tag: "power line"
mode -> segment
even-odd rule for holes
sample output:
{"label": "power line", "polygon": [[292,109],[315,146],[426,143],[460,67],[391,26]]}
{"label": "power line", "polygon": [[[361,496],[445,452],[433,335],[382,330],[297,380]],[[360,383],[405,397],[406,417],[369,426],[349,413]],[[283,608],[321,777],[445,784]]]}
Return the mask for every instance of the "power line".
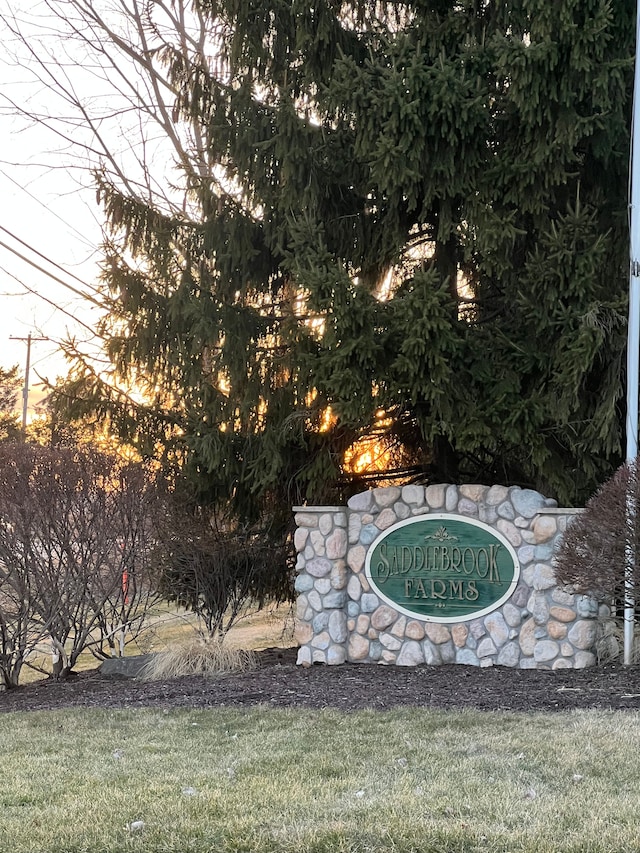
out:
{"label": "power line", "polygon": [[73,226],[62,217],[54,211],[39,198],[34,194],[30,192],[4,170],[0,168],[0,173],[9,181],[15,185],[19,189],[30,197],[34,201],[44,208],[50,215],[56,218],[74,233],[80,237],[82,241],[90,248],[94,248],[81,232]]}
{"label": "power line", "polygon": [[45,296],[39,293],[29,286],[13,273],[0,265],[0,270],[15,280],[23,287],[26,292],[35,296],[48,304],[88,330],[95,336],[95,329],[90,326],[86,323],[57,303]]}
{"label": "power line", "polygon": [[[97,288],[87,284],[85,281],[56,262],[52,260],[49,256],[42,253],[16,235],[4,226],[0,225],[0,229],[26,248],[62,272],[74,279],[87,288],[96,292]],[[14,254],[18,254],[14,249]]]}
{"label": "power line", "polygon": [[[40,272],[47,276],[72,292],[84,299],[87,300],[96,306],[102,308],[103,306],[97,299],[86,292],[81,291],[64,281],[60,278],[39,265],[3,241],[0,241],[0,245]],[[96,290],[79,279],[77,280],[90,290]]]}

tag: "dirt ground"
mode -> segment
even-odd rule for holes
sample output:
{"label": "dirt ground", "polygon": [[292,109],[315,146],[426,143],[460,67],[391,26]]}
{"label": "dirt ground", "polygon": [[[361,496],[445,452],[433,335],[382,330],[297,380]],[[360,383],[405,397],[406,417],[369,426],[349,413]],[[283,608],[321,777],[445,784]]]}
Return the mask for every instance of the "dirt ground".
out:
{"label": "dirt ground", "polygon": [[152,707],[161,709],[265,706],[319,709],[334,708],[346,711],[364,709],[386,710],[399,707],[423,707],[445,709],[473,709],[534,712],[595,708],[601,709],[640,710],[640,666],[625,667],[615,664],[581,670],[540,671],[495,667],[484,669],[459,665],[408,668],[350,664],[332,667],[319,665],[308,668],[295,666],[296,650],[274,648],[258,653],[258,667],[252,671],[210,679],[194,676],[158,682],[145,682],[104,676],[97,670],[90,670],[62,682],[50,680],[34,683],[0,694],[0,712],[60,709],[70,707],[130,708]]}

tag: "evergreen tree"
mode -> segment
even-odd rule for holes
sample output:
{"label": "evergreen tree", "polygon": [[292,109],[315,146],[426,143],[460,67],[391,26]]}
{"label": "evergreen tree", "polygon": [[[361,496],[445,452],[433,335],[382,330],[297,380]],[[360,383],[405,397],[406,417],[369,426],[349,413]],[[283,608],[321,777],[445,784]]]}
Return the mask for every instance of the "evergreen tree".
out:
{"label": "evergreen tree", "polygon": [[[152,7],[141,3],[133,60],[166,86],[159,104],[179,158],[173,184],[186,190],[183,205],[169,204],[105,167],[95,174],[109,229],[104,268],[108,352],[119,380],[138,382],[150,402],[142,406],[81,365],[67,390],[106,415],[143,450],[174,450],[207,501],[232,499],[244,516],[258,516],[272,500],[286,512],[291,502],[337,500],[363,483],[344,468],[345,454],[362,437],[373,435],[387,448],[390,473],[432,481],[493,481],[534,486],[564,502],[579,502],[620,460],[627,276],[626,205],[629,112],[634,36],[634,4],[620,0],[430,0],[423,2],[197,0],[189,25],[158,23]],[[86,2],[71,3],[88,16]],[[156,6],[177,10],[176,1]]]}
{"label": "evergreen tree", "polygon": [[20,425],[16,409],[19,391],[22,386],[22,379],[18,366],[14,366],[8,369],[0,367],[0,441],[16,441],[20,435]]}

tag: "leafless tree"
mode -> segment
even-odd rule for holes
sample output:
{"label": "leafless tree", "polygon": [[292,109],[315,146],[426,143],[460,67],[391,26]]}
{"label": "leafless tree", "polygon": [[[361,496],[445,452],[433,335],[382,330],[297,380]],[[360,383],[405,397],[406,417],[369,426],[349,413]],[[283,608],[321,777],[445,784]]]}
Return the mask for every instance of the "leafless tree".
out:
{"label": "leafless tree", "polygon": [[[48,131],[50,150],[42,154],[46,168],[64,169],[75,176],[78,185],[97,194],[105,215],[104,244],[105,266],[116,264],[117,251],[112,236],[123,222],[119,192],[134,206],[147,207],[186,226],[203,223],[219,205],[252,209],[252,200],[240,198],[230,165],[212,154],[211,131],[196,109],[191,111],[177,80],[200,76],[207,69],[220,72],[226,34],[223,23],[205,20],[200,4],[179,0],[6,0],[0,12],[0,38],[4,46],[0,62],[13,67],[12,76],[20,80],[19,86],[0,88],[0,113],[24,119],[25,127],[36,126],[40,133]],[[102,396],[109,399],[112,409],[142,413],[146,406],[132,400],[123,387],[137,387],[151,401],[159,396],[159,388],[138,365],[104,357],[110,340],[122,330],[122,293],[112,292],[107,286],[96,284],[86,291],[86,299],[98,308],[103,319],[95,325],[85,341],[75,337],[57,342],[75,370],[83,375],[83,394],[91,384],[86,378],[93,376]],[[163,412],[174,402],[165,395],[161,401]],[[16,95],[24,86],[29,92],[28,99]]]}
{"label": "leafless tree", "polygon": [[214,183],[219,191],[230,186],[211,159],[203,124],[195,111],[191,121],[175,108],[180,93],[169,72],[180,64],[186,74],[215,66],[225,35],[221,24],[206,23],[198,4],[184,0],[43,0],[37,3],[9,0],[0,16],[5,52],[4,61],[21,68],[21,79],[30,78],[31,96],[28,103],[12,96],[6,89],[0,96],[4,110],[51,131],[52,140],[58,139],[55,164],[67,168],[77,166],[84,177],[92,167],[107,183],[126,192],[127,196],[171,215],[186,217],[201,214],[202,192]]}
{"label": "leafless tree", "polygon": [[41,447],[33,444],[0,444],[0,674],[6,686],[16,686],[21,670],[40,642],[50,642],[53,674],[67,676],[83,650],[91,647],[98,656],[121,653],[127,633],[139,627],[154,594],[151,572],[152,533],[151,516],[157,493],[153,479],[144,467],[91,448]]}

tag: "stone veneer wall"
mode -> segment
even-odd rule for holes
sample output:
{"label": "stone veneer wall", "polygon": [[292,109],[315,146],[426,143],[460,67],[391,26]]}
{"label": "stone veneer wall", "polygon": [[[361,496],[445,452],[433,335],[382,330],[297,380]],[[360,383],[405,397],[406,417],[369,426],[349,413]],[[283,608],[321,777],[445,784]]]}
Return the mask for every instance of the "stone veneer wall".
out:
{"label": "stone veneer wall", "polygon": [[[410,485],[371,490],[352,497],[346,507],[294,507],[296,523],[297,579],[296,638],[299,644],[298,664],[355,662],[406,665],[456,663],[486,667],[494,664],[521,668],[581,668],[594,664],[599,619],[606,620],[610,610],[587,597],[572,594],[556,585],[551,558],[567,523],[576,510],[558,510],[555,502],[532,490],[515,487],[468,485]],[[377,536],[398,521],[432,512],[447,512],[486,523],[503,534],[516,551],[521,569],[519,583],[509,600],[491,613],[470,621],[445,624],[407,616],[380,600],[370,587],[364,569],[367,550]]]}

